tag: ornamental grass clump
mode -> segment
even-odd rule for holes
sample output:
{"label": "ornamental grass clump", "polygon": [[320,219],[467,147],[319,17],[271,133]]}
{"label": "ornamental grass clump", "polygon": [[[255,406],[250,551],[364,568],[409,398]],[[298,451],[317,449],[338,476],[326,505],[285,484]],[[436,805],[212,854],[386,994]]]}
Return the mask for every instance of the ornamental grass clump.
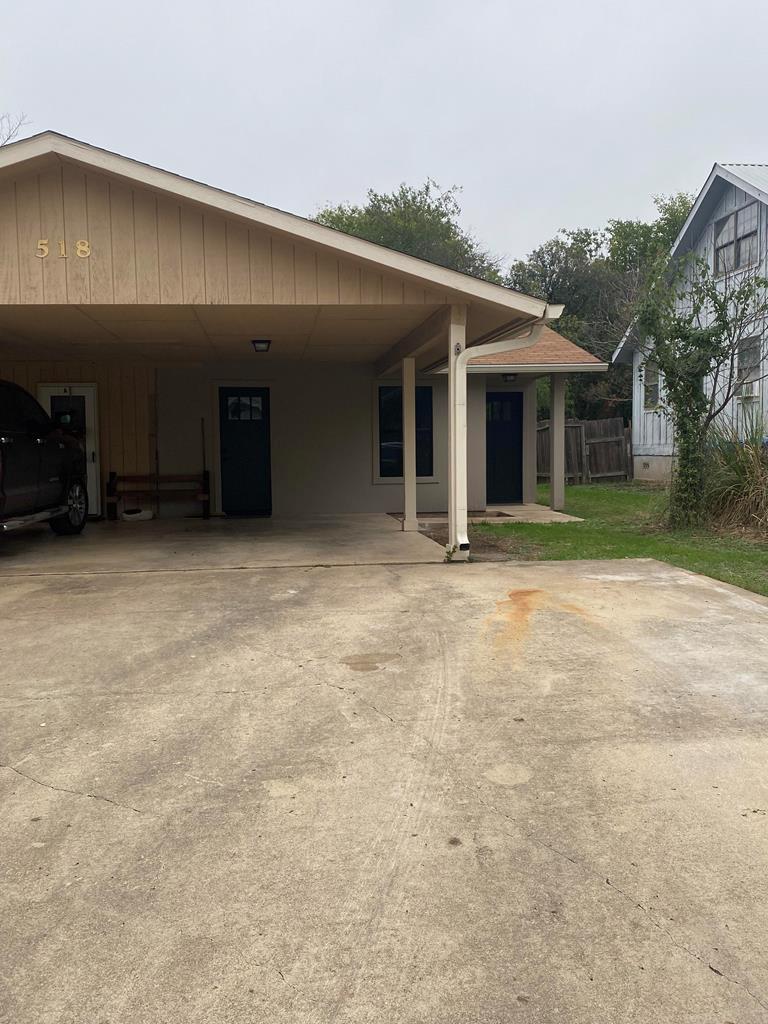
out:
{"label": "ornamental grass clump", "polygon": [[768,425],[758,417],[748,418],[740,435],[733,423],[712,425],[709,435],[705,462],[704,485],[704,509],[709,518],[718,525],[728,528],[739,528],[755,530],[768,534]]}

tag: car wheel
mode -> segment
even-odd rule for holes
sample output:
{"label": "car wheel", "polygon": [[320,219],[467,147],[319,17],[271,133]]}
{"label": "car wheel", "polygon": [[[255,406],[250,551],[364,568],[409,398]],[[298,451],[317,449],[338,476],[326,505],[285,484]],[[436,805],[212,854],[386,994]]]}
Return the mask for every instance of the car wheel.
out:
{"label": "car wheel", "polygon": [[72,535],[79,534],[83,529],[87,520],[88,508],[88,500],[86,488],[82,481],[73,481],[68,485],[66,498],[67,514],[50,520],[49,525],[54,532],[61,535]]}

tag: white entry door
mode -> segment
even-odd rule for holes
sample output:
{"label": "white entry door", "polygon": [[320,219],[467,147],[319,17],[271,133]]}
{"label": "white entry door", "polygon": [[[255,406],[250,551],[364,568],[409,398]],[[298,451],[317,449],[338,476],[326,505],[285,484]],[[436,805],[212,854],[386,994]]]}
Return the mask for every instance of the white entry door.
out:
{"label": "white entry door", "polygon": [[87,482],[89,502],[89,514],[94,515],[101,515],[100,463],[99,465],[97,389],[96,384],[38,384],[37,389],[38,400],[48,414],[55,420],[68,415],[67,429],[80,439],[86,454],[87,468]]}

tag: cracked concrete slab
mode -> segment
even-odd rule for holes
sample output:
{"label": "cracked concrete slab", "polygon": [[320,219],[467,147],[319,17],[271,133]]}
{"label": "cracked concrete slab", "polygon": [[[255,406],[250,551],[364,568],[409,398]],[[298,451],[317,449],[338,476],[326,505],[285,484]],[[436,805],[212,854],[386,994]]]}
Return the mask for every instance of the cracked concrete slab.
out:
{"label": "cracked concrete slab", "polygon": [[354,1022],[628,1024],[757,1024],[768,1019],[768,737],[768,603],[736,589],[653,562],[619,562],[340,567],[13,576],[1,586],[0,763],[2,872],[0,958],[0,1019],[20,1024],[169,1021]]}

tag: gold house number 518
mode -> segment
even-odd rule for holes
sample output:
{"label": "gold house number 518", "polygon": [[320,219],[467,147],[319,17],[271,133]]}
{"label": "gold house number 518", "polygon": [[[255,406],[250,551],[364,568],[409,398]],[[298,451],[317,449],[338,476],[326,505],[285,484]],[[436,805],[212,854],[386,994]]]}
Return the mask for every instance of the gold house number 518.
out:
{"label": "gold house number 518", "polygon": [[[80,239],[75,242],[75,252],[78,257],[83,258],[88,258],[91,254],[91,249],[89,241],[84,239]],[[39,239],[37,245],[37,250],[35,253],[36,257],[43,259],[50,255],[49,239]],[[58,258],[68,258],[66,240],[59,240],[55,243],[58,247]]]}

